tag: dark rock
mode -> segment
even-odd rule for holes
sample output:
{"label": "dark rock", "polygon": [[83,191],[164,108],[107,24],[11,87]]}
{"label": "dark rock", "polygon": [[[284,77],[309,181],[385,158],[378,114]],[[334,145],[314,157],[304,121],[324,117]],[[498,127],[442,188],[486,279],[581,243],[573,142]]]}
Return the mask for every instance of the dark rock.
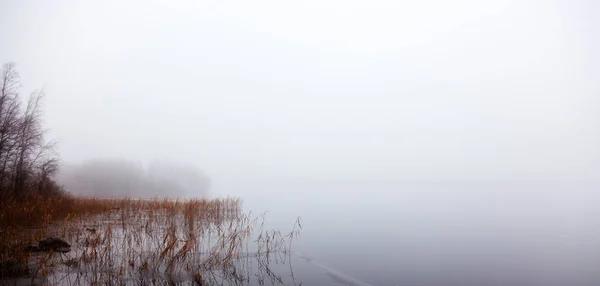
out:
{"label": "dark rock", "polygon": [[15,258],[10,258],[0,262],[0,278],[10,278],[24,276],[29,273],[27,265],[21,261]]}
{"label": "dark rock", "polygon": [[39,246],[33,245],[27,245],[29,246],[25,246],[24,249],[25,252],[40,252],[42,251]]}
{"label": "dark rock", "polygon": [[49,237],[44,239],[39,242],[39,248],[43,251],[48,251],[52,250],[60,252],[69,252],[71,247],[71,245],[65,241],[59,238],[53,237]]}

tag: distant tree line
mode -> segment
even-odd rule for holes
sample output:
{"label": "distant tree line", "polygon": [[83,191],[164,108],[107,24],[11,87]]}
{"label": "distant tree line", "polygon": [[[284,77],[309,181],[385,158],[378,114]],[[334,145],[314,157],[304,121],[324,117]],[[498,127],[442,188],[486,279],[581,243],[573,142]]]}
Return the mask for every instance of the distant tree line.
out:
{"label": "distant tree line", "polygon": [[19,76],[14,63],[10,62],[3,65],[0,77],[0,197],[10,196],[18,198],[31,193],[53,194],[61,190],[51,178],[52,174],[58,170],[58,158],[53,150],[53,143],[44,141],[44,130],[42,124],[42,118],[41,105],[44,94],[43,90],[37,90],[32,92],[26,100],[20,94],[20,83]]}
{"label": "distant tree line", "polygon": [[62,166],[56,177],[58,182],[67,190],[73,194],[100,197],[120,197],[124,196],[147,197],[159,196],[163,197],[208,196],[209,179],[201,170],[190,164],[168,161],[153,161],[146,165],[139,163],[122,159],[97,159],[87,161],[80,164]]}

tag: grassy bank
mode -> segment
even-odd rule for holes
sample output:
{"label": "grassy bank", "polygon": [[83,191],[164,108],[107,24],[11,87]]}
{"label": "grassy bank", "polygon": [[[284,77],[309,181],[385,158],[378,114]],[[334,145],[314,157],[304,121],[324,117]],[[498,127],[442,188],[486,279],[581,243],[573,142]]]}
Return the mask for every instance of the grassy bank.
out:
{"label": "grassy bank", "polygon": [[[231,198],[210,200],[200,199],[190,200],[140,199],[102,199],[65,196],[54,197],[32,196],[21,200],[4,200],[0,212],[2,226],[0,230],[0,261],[18,261],[21,266],[22,273],[9,273],[5,270],[3,279],[10,275],[40,283],[69,285],[143,283],[161,281],[168,283],[176,281],[210,285],[228,278],[234,284],[250,280],[257,272],[267,276],[276,274],[265,270],[273,259],[280,259],[290,250],[292,239],[298,234],[299,222],[290,233],[284,234],[277,231],[262,231],[260,218],[241,213],[241,200]],[[58,237],[73,245],[68,253],[47,252],[31,253],[23,249],[46,237]],[[259,262],[251,266],[250,259]]]}

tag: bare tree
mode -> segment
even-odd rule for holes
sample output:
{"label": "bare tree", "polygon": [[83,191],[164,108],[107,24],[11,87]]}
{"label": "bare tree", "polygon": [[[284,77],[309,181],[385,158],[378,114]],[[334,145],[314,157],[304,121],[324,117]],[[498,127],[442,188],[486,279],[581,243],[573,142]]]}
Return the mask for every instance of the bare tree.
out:
{"label": "bare tree", "polygon": [[37,175],[38,179],[36,191],[41,194],[46,194],[51,195],[56,189],[56,183],[51,178],[58,170],[58,166],[59,162],[57,157],[50,157],[43,160],[41,164],[37,167],[38,173]]}
{"label": "bare tree", "polygon": [[8,177],[10,173],[8,170],[11,157],[14,153],[15,144],[18,136],[17,134],[20,117],[19,85],[19,76],[16,71],[14,63],[8,63],[3,66],[1,75],[0,98],[0,190],[6,190],[8,187]]}
{"label": "bare tree", "polygon": [[19,76],[16,71],[14,63],[8,63],[3,66],[0,81],[0,193],[5,195],[10,193],[14,196],[20,196],[28,192],[40,191],[48,185],[49,178],[57,169],[57,156],[53,153],[54,142],[46,143],[44,139],[45,131],[42,127],[42,119],[41,104],[44,97],[43,90],[34,91],[29,97],[24,111],[21,107],[19,95]]}

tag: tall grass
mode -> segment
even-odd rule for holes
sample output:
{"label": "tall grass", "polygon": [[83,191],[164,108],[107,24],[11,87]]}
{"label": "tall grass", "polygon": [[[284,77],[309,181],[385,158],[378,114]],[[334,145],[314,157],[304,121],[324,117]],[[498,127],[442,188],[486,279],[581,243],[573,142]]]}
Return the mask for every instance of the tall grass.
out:
{"label": "tall grass", "polygon": [[[201,199],[187,200],[149,199],[102,199],[66,197],[62,198],[32,198],[28,207],[16,207],[16,202],[3,202],[10,208],[2,209],[2,220],[10,223],[2,226],[0,255],[3,259],[16,257],[27,265],[32,282],[69,285],[102,284],[117,285],[133,283],[143,285],[161,282],[170,283],[182,282],[206,285],[241,285],[249,283],[252,278],[263,279],[270,277],[273,282],[282,281],[268,268],[271,261],[283,261],[291,249],[291,243],[301,227],[299,219],[290,233],[284,234],[277,231],[264,231],[263,226],[264,218],[241,213],[241,200],[233,198],[210,200]],[[29,254],[21,251],[24,242],[33,243],[46,236],[61,237],[73,245],[70,253],[43,253]],[[27,223],[16,223],[18,218]]]}

